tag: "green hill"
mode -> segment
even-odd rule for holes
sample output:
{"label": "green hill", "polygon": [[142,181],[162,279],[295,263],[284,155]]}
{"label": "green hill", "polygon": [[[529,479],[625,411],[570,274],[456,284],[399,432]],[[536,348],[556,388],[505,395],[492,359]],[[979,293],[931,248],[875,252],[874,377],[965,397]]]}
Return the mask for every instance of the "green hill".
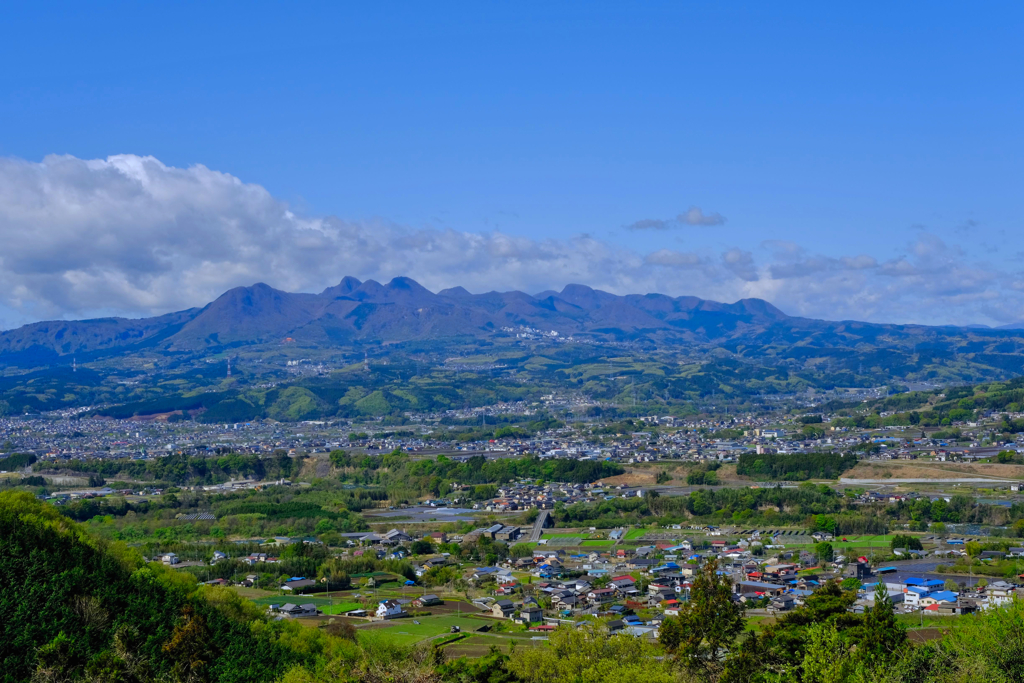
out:
{"label": "green hill", "polygon": [[135,552],[119,545],[104,545],[51,507],[22,492],[0,493],[0,638],[0,681],[10,682],[30,680],[67,681],[73,680],[138,681],[161,679],[187,681],[274,681],[292,664],[305,663],[306,656],[286,644],[297,625],[266,623],[260,612],[229,591],[210,591],[196,585],[191,577],[161,566],[145,564]]}

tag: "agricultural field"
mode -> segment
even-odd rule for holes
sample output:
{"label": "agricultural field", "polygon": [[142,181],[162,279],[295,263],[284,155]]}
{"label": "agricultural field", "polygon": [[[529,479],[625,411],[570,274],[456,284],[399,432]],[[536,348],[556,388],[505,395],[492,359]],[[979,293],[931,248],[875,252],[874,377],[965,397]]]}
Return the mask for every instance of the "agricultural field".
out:
{"label": "agricultural field", "polygon": [[463,632],[471,633],[490,622],[469,616],[447,615],[433,615],[428,617],[401,618],[385,622],[374,622],[358,629],[360,642],[368,639],[385,638],[399,645],[412,645],[425,640],[448,634],[453,626],[459,626]]}
{"label": "agricultural field", "polygon": [[259,597],[251,600],[256,604],[261,606],[278,605],[287,603],[300,604],[313,604],[326,614],[338,614],[342,612],[364,608],[363,604],[355,601],[348,597],[337,595],[329,598],[326,594],[306,595],[279,595]]}
{"label": "agricultural field", "polygon": [[339,603],[324,605],[319,605],[318,608],[326,615],[335,615],[344,614],[350,611],[364,608],[362,604],[354,602],[337,602]]}
{"label": "agricultural field", "polygon": [[584,535],[580,532],[570,533],[552,533],[544,532],[542,535],[542,539],[570,538],[578,538]]}
{"label": "agricultural field", "polygon": [[[892,535],[876,535],[872,536],[841,536],[831,543],[836,550],[842,549],[857,548],[888,548],[892,539]],[[845,537],[846,541],[842,540]]]}
{"label": "agricultural field", "polygon": [[991,463],[957,463],[926,460],[908,461],[904,460],[892,461],[861,461],[852,469],[845,472],[842,476],[849,479],[947,479],[970,478],[991,478],[995,480],[1015,480],[1024,479],[1024,465]]}
{"label": "agricultural field", "polygon": [[500,637],[488,635],[478,635],[474,634],[464,639],[445,647],[444,651],[450,658],[467,657],[481,657],[487,655],[492,647],[496,647],[505,653],[509,652],[510,645],[514,643],[517,649],[525,647],[543,647],[546,641],[544,636],[538,636],[523,634],[523,637]]}

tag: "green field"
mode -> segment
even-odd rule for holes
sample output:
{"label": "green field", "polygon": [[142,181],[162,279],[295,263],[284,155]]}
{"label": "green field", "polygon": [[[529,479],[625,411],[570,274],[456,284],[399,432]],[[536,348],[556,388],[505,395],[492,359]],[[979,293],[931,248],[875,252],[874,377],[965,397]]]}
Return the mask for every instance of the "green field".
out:
{"label": "green field", "polygon": [[625,535],[624,540],[634,540],[641,539],[648,531],[649,529],[639,528],[637,529],[631,529],[627,531]]}
{"label": "green field", "polygon": [[251,601],[260,606],[281,605],[286,603],[299,604],[314,604],[326,614],[337,614],[343,611],[348,611],[363,608],[362,604],[354,602],[349,597],[337,596],[330,598],[323,594],[313,595],[299,595],[272,596],[256,598]]}
{"label": "green field", "polygon": [[923,617],[919,614],[900,614],[896,615],[897,620],[912,630],[922,628],[926,629],[931,628],[947,628],[951,626],[955,620],[962,618],[954,615],[946,616],[941,616],[927,615]]}
{"label": "green field", "polygon": [[335,615],[363,608],[363,604],[352,602],[340,602],[333,605],[321,605],[317,607],[326,615]]}
{"label": "green field", "polygon": [[581,532],[573,533],[546,533],[546,532],[542,534],[542,539],[567,538],[571,538],[582,537],[587,534]]}
{"label": "green field", "polygon": [[581,542],[581,546],[592,547],[609,547],[613,545],[613,541],[603,540],[585,540]]}
{"label": "green field", "polygon": [[[362,642],[367,639],[384,638],[401,645],[411,645],[432,637],[449,633],[452,626],[459,626],[463,632],[472,633],[483,625],[483,621],[465,616],[446,615],[414,618],[404,618],[391,621],[387,627],[358,628],[359,637]],[[416,625],[415,621],[421,622]]]}
{"label": "green field", "polygon": [[845,536],[849,541],[836,540],[831,542],[834,548],[839,549],[864,547],[869,548],[888,548],[893,536],[884,536],[878,535],[876,536]]}

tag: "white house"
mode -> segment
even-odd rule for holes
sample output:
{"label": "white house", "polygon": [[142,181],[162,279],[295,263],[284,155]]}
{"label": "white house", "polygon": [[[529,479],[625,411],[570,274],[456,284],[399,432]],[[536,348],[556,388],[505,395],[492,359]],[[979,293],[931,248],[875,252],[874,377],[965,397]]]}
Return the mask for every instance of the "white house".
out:
{"label": "white house", "polygon": [[385,600],[380,602],[375,614],[377,618],[386,619],[391,619],[403,615],[404,611],[401,604],[394,600]]}

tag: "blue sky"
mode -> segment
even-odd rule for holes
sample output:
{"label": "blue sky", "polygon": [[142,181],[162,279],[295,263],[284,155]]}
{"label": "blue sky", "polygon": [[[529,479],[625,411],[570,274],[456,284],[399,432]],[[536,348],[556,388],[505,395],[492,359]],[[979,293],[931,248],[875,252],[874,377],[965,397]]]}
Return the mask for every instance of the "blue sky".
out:
{"label": "blue sky", "polygon": [[[263,279],[282,288],[320,289],[348,274],[382,278],[406,274],[434,287],[462,284],[473,290],[558,287],[575,280],[621,293],[651,289],[716,298],[763,296],[795,315],[901,322],[1002,324],[1024,319],[1022,154],[1024,9],[1015,3],[859,3],[837,8],[834,3],[643,3],[351,3],[53,4],[35,3],[3,9],[0,33],[0,153],[6,164],[0,195],[0,230],[31,232],[0,265],[0,327],[42,318],[114,313],[140,315],[203,303],[224,287]],[[221,251],[239,250],[246,236],[223,237],[213,223],[189,224],[187,246],[164,235],[198,215],[233,224],[239,199],[225,195],[208,205],[180,195],[165,219],[137,232],[137,243],[72,263],[56,251],[74,233],[90,244],[112,239],[127,212],[108,204],[81,220],[64,208],[26,214],[20,182],[35,182],[33,208],[88,190],[92,207],[105,196],[95,167],[50,181],[52,154],[88,161],[119,155],[152,156],[169,170],[204,167],[266,190],[280,208],[309,221],[337,221],[361,236],[328,241],[337,258],[311,268],[308,255],[275,261],[275,239],[289,241],[287,228],[257,227],[260,253],[202,261],[203,234]],[[466,250],[459,240],[485,245],[482,269],[454,258],[422,259],[417,251]],[[153,273],[131,272],[140,249],[153,260]],[[673,220],[693,208],[722,220]],[[350,251],[386,232],[390,237],[355,255]],[[524,263],[540,248],[544,268]],[[382,258],[401,248],[405,258]]]}

